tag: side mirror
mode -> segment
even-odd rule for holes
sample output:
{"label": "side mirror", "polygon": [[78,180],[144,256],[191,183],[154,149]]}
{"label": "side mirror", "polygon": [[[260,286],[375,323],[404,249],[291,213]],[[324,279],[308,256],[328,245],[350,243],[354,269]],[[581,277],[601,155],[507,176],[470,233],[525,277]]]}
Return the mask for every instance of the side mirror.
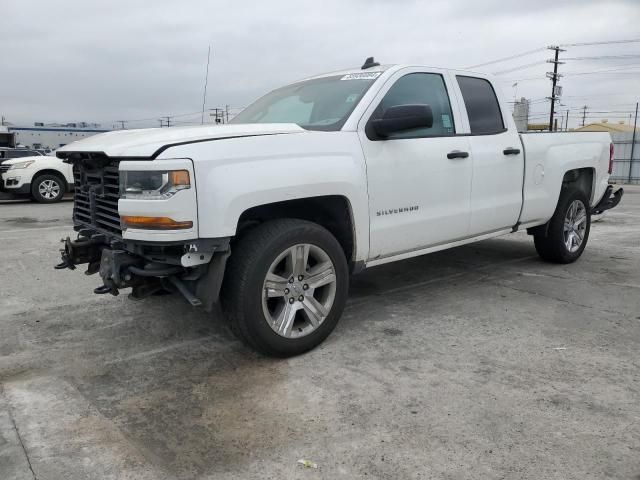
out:
{"label": "side mirror", "polygon": [[381,138],[385,138],[394,133],[419,128],[431,128],[433,125],[433,113],[430,105],[422,104],[413,104],[411,105],[399,105],[390,107],[386,109],[382,117],[372,121],[372,126],[376,134]]}

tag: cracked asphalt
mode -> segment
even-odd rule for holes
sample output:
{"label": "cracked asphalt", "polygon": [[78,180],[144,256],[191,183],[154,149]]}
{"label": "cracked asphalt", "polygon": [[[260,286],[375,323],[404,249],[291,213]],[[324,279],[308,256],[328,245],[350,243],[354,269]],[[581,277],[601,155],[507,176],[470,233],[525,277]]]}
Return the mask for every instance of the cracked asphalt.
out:
{"label": "cracked asphalt", "polygon": [[[284,360],[266,359],[246,349],[229,334],[218,317],[191,308],[179,298],[166,295],[139,302],[91,293],[100,280],[77,271],[54,271],[60,239],[70,233],[71,201],[51,206],[20,202],[0,202],[0,237],[3,265],[0,283],[0,479],[353,479],[443,479],[640,479],[640,187],[629,186],[621,205],[593,226],[586,253],[575,265],[548,265],[537,258],[530,236],[520,233],[373,269],[353,278],[349,304],[335,332],[320,348],[300,357]],[[299,458],[317,463],[317,470],[296,464]]]}

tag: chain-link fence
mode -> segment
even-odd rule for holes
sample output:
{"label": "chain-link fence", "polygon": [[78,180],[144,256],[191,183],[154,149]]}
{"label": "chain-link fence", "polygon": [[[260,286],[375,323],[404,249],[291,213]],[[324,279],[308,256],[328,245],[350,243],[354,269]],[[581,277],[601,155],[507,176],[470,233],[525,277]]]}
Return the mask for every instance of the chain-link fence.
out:
{"label": "chain-link fence", "polygon": [[[635,148],[632,149],[633,143],[633,132],[626,132],[624,133],[612,133],[611,135],[614,145],[614,155],[613,170],[610,178],[612,182],[619,183],[629,183],[640,184],[640,133],[636,133],[635,144]],[[633,160],[631,157],[633,149]]]}

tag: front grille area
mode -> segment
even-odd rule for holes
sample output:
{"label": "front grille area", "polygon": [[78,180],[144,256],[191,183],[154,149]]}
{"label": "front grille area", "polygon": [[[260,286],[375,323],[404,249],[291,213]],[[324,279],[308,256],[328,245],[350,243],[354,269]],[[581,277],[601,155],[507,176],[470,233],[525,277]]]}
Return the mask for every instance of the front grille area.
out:
{"label": "front grille area", "polygon": [[119,174],[117,161],[104,162],[97,166],[87,162],[80,161],[74,163],[73,171],[74,175],[74,200],[73,219],[76,224],[90,228],[102,233],[113,235],[120,237],[122,232],[118,210],[119,188]]}
{"label": "front grille area", "polygon": [[10,165],[0,165],[0,174],[4,173],[8,171],[10,167]]}

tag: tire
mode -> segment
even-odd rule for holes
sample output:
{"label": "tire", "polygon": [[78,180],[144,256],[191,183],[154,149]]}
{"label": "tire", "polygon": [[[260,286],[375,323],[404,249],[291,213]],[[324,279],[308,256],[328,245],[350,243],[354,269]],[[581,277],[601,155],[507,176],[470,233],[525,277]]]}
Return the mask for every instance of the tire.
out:
{"label": "tire", "polygon": [[53,203],[61,201],[66,190],[65,181],[59,176],[52,174],[45,174],[36,177],[33,181],[31,187],[32,198],[39,203]]}
{"label": "tire", "polygon": [[[321,344],[335,327],[342,314],[347,299],[349,276],[346,258],[341,246],[332,234],[320,225],[307,221],[291,219],[279,219],[264,223],[251,230],[234,245],[228,262],[222,289],[222,306],[232,330],[245,344],[265,355],[279,357],[288,357],[301,354]],[[298,262],[296,258],[304,258],[305,262]]]}
{"label": "tire", "polygon": [[[583,191],[575,189],[567,189],[562,191],[554,214],[548,223],[547,236],[539,235],[534,236],[534,244],[539,255],[545,260],[556,263],[567,264],[576,261],[582,254],[587,244],[591,222],[591,217],[589,200]],[[572,210],[575,206],[576,210]]]}

